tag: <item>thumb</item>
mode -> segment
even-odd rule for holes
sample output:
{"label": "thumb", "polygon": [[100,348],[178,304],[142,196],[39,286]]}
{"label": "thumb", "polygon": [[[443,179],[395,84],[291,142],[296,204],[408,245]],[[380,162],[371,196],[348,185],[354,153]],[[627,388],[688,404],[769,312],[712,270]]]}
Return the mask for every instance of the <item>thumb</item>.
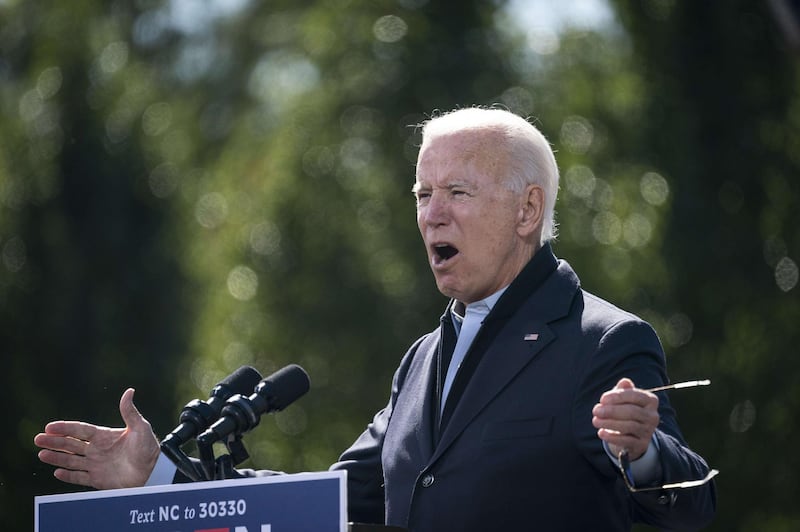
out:
{"label": "thumb", "polygon": [[146,421],[136,407],[133,401],[135,390],[132,388],[127,388],[121,397],[119,407],[121,416],[127,428],[132,429],[147,423]]}
{"label": "thumb", "polygon": [[628,378],[624,378],[620,379],[615,387],[617,389],[633,389],[635,386],[632,380]]}

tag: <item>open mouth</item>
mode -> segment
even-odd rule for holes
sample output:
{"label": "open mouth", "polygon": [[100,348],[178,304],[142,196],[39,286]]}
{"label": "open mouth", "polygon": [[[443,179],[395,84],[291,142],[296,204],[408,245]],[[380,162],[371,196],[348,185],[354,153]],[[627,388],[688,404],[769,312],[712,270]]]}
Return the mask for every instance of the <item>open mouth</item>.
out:
{"label": "open mouth", "polygon": [[459,253],[458,249],[450,245],[446,244],[440,244],[434,246],[435,258],[436,262],[440,264],[445,262],[453,257]]}

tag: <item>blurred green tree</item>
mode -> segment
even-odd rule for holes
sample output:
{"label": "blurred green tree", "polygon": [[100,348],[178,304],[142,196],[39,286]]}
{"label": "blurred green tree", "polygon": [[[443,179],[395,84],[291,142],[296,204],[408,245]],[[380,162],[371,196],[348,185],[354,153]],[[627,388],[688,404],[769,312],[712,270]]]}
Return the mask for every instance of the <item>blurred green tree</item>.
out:
{"label": "blurred green tree", "polygon": [[[32,521],[31,494],[52,493],[72,489],[52,479],[52,472],[38,464],[30,439],[50,418],[83,419],[118,425],[117,398],[127,385],[139,389],[142,405],[160,425],[172,417],[156,406],[170,396],[179,354],[183,354],[193,316],[185,279],[178,260],[182,245],[174,231],[174,216],[155,191],[169,161],[161,155],[178,151],[166,144],[180,141],[166,132],[180,118],[179,97],[174,93],[175,107],[163,102],[168,88],[159,82],[158,70],[135,45],[131,32],[139,11],[122,3],[84,2],[65,3],[51,2],[0,4],[0,190],[0,335],[3,347],[2,383],[6,391],[10,433],[2,442],[3,467],[0,473],[0,514],[5,527],[24,530]],[[183,158],[194,158],[193,147],[184,143]]]}
{"label": "blurred green tree", "polygon": [[713,375],[713,391],[698,398],[679,397],[684,429],[691,428],[692,439],[724,473],[719,477],[720,511],[713,530],[796,530],[800,524],[800,516],[791,500],[798,491],[797,457],[788,443],[796,433],[800,372],[794,356],[800,335],[800,301],[797,296],[800,207],[800,92],[798,58],[780,32],[783,23],[799,23],[788,19],[791,10],[777,18],[770,8],[782,2],[750,2],[702,3],[621,0],[614,2],[633,45],[635,62],[644,84],[646,119],[639,124],[640,143],[637,147],[667,177],[674,194],[662,252],[668,265],[671,306],[681,313],[687,341],[675,347],[670,357],[673,370]]}
{"label": "blurred green tree", "polygon": [[501,2],[463,2],[457,7],[424,0],[363,0],[240,2],[138,1],[134,2],[0,2],[0,334],[13,429],[0,473],[0,514],[9,528],[29,527],[33,495],[67,491],[36,458],[30,439],[51,418],[69,418],[118,425],[117,399],[126,385],[138,388],[137,403],[161,436],[174,426],[180,407],[244,363],[267,374],[292,361],[311,373],[312,392],[284,412],[266,417],[247,441],[255,466],[291,471],[325,469],[387,399],[392,372],[411,340],[434,327],[446,301],[435,290],[416,229],[411,194],[419,123],[434,112],[464,105],[497,103],[534,119],[556,147],[563,178],[557,211],[562,231],[554,249],[574,265],[588,289],[650,319],[665,342],[673,379],[711,376],[713,388],[674,397],[689,441],[720,469],[721,508],[714,530],[794,530],[792,453],[779,445],[793,436],[797,372],[790,359],[798,332],[797,270],[798,130],[797,63],[782,46],[768,8],[739,1],[721,6],[653,0],[614,2],[622,25],[559,29],[523,25]]}
{"label": "blurred green tree", "polygon": [[116,400],[125,385],[139,389],[138,404],[161,435],[174,425],[180,403],[205,395],[216,380],[240,364],[251,363],[266,373],[291,360],[304,364],[312,374],[314,390],[302,404],[269,421],[281,430],[263,429],[252,452],[262,465],[288,469],[324,467],[351,441],[386,396],[393,369],[411,338],[434,324],[443,302],[430,284],[423,252],[414,235],[412,186],[415,128],[425,109],[450,108],[460,102],[490,102],[505,84],[503,70],[491,46],[491,9],[476,2],[454,11],[419,1],[285,2],[228,4],[144,1],[131,4],[84,1],[75,3],[7,3],[1,6],[2,143],[0,147],[2,332],[14,437],[4,442],[5,460],[0,478],[2,513],[7,526],[29,526],[32,495],[73,489],[52,480],[50,468],[38,464],[29,439],[51,418],[68,418],[117,425]]}

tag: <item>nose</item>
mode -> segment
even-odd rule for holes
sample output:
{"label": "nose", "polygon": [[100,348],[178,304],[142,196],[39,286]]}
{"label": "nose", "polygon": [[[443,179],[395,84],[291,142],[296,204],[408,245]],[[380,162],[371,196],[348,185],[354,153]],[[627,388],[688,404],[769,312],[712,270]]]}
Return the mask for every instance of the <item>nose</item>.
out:
{"label": "nose", "polygon": [[449,206],[445,196],[438,191],[434,191],[428,198],[424,205],[418,207],[418,220],[420,227],[434,227],[446,224],[449,220]]}

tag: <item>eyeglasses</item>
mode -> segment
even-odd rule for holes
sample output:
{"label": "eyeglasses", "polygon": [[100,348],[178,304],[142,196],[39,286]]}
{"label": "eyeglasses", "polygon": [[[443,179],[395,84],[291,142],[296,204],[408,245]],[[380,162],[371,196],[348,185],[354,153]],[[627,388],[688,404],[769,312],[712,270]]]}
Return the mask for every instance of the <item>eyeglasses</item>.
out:
{"label": "eyeglasses", "polygon": [[[636,488],[634,482],[629,455],[627,450],[623,449],[618,456],[618,466],[622,474],[623,480],[628,490],[634,493],[638,492],[692,488],[701,486],[707,483],[717,475],[719,471],[715,469],[711,469],[703,479],[686,481],[655,486]],[[710,385],[710,380],[696,380],[677,383],[643,390],[649,392],[655,392],[668,390]]]}

